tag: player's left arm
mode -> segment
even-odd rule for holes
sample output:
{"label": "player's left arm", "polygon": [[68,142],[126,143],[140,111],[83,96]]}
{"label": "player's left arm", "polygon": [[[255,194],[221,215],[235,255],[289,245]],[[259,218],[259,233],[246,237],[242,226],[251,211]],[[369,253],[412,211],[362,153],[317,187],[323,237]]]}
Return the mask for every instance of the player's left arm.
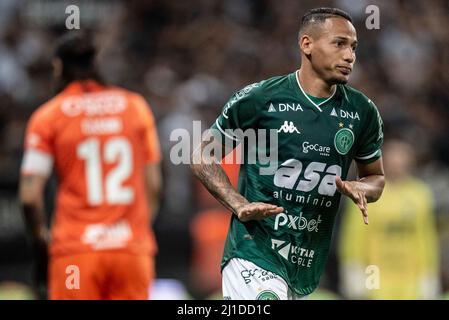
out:
{"label": "player's left arm", "polygon": [[383,168],[382,157],[369,164],[357,162],[358,179],[354,181],[342,181],[340,177],[336,177],[336,184],[338,191],[352,199],[362,212],[364,223],[368,225],[368,214],[367,203],[377,201],[380,197],[383,191],[385,183],[384,170]]}
{"label": "player's left arm", "polygon": [[340,177],[336,177],[336,185],[339,192],[351,198],[358,207],[362,213],[364,223],[368,225],[368,214],[367,203],[377,201],[381,196],[385,183],[384,171],[382,159],[381,147],[383,143],[383,121],[377,108],[373,102],[365,96],[361,94],[359,103],[364,106],[365,113],[363,117],[363,130],[360,134],[359,144],[354,151],[354,159],[357,165],[358,179],[354,181],[342,181]]}
{"label": "player's left arm", "polygon": [[145,161],[145,176],[146,194],[149,207],[151,211],[151,220],[154,222],[159,209],[160,199],[163,181],[160,162],[161,164],[162,157],[159,138],[153,113],[151,107],[142,96],[136,94],[132,96],[137,112],[138,116],[143,122],[144,133],[143,136],[142,144],[137,147],[143,148]]}

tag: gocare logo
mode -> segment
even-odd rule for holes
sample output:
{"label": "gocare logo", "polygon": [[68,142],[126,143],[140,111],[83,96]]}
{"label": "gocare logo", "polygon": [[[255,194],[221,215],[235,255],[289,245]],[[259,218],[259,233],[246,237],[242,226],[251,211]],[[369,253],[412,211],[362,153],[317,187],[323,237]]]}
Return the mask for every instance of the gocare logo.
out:
{"label": "gocare logo", "polygon": [[316,143],[314,144],[309,143],[311,142],[305,141],[304,141],[302,145],[303,153],[307,154],[309,151],[318,152],[320,155],[325,156],[330,156],[330,152],[331,148],[327,146],[322,146]]}
{"label": "gocare logo", "polygon": [[317,219],[308,219],[304,217],[302,211],[299,216],[288,215],[284,213],[277,214],[275,219],[274,230],[278,230],[282,226],[287,226],[287,228],[295,230],[306,230],[310,232],[318,232],[318,225],[322,222],[321,215],[317,215]]}

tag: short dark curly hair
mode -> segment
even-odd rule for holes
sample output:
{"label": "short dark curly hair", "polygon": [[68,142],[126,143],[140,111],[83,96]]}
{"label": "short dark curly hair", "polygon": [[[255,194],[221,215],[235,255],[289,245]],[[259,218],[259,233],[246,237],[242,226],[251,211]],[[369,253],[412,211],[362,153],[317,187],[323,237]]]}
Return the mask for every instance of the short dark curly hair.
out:
{"label": "short dark curly hair", "polygon": [[302,31],[306,30],[310,26],[317,24],[324,23],[328,18],[335,17],[340,17],[345,19],[352,23],[353,23],[352,17],[346,12],[340,9],[336,8],[324,7],[319,7],[321,8],[316,8],[308,10],[303,16],[301,20],[300,35],[302,34]]}
{"label": "short dark curly hair", "polygon": [[95,59],[97,51],[93,41],[92,34],[89,32],[75,30],[67,32],[56,41],[53,58],[59,58],[62,63],[62,74],[60,79],[56,79],[56,91],[62,90],[66,85],[73,81],[92,79],[102,83],[102,80],[97,71],[95,63]]}

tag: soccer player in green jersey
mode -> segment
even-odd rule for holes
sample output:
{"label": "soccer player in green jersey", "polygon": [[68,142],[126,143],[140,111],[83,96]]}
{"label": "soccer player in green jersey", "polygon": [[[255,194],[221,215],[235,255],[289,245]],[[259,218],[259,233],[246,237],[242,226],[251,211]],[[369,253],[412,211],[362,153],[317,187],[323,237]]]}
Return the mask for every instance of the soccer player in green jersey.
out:
{"label": "soccer player in green jersey", "polygon": [[[381,155],[381,147],[383,140],[382,121],[374,103],[360,92],[346,85],[355,61],[357,42],[356,31],[348,14],[336,8],[317,8],[309,11],[303,16],[298,40],[301,54],[301,69],[287,75],[275,77],[245,87],[231,98],[210,130],[218,138],[211,142],[206,137],[192,155],[191,169],[212,194],[233,213],[222,262],[223,292],[225,299],[299,299],[311,293],[318,285],[327,260],[335,217],[342,194],[352,199],[361,211],[364,223],[368,224],[367,203],[379,200],[384,186],[384,173]],[[247,136],[238,133],[260,129],[275,130],[277,137],[277,160],[272,174],[261,174],[262,161],[247,161],[249,150],[263,148],[266,144],[247,145],[240,173],[238,191],[233,188],[218,162],[223,158],[218,151],[210,155],[201,151],[211,143],[227,145],[228,141],[245,144]],[[345,180],[353,159],[357,165],[358,179],[354,181]]]}

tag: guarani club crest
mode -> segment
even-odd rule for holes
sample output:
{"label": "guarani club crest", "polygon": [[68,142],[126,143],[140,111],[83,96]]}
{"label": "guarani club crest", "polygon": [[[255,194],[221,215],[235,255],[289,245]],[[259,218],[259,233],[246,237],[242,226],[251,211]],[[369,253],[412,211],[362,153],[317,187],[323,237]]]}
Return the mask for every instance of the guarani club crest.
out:
{"label": "guarani club crest", "polygon": [[350,129],[346,128],[341,128],[336,132],[334,140],[334,144],[335,148],[339,154],[344,155],[348,153],[352,146],[354,142],[354,135],[352,131]]}
{"label": "guarani club crest", "polygon": [[280,300],[279,296],[276,293],[271,290],[264,290],[257,295],[256,300]]}

